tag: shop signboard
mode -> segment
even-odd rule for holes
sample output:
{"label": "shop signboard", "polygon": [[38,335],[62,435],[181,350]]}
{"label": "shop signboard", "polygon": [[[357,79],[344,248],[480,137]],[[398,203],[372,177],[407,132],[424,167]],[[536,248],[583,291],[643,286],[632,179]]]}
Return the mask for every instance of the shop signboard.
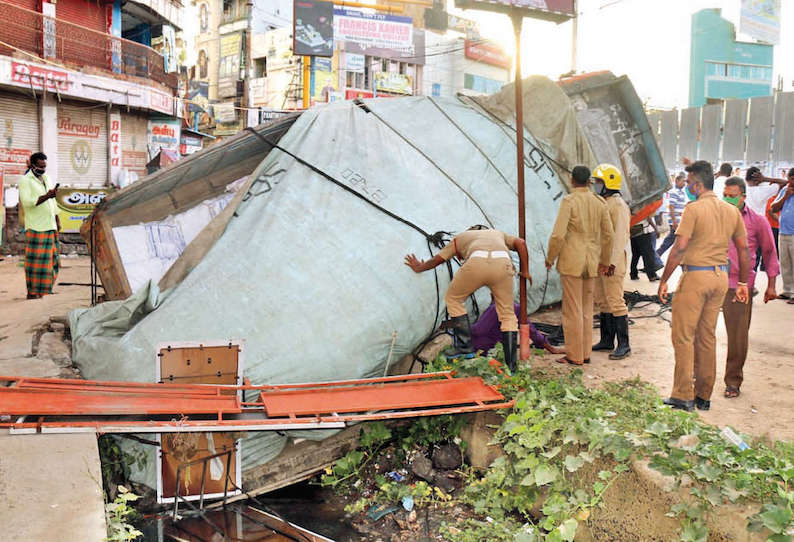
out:
{"label": "shop signboard", "polygon": [[371,91],[355,89],[345,89],[345,100],[351,100],[359,98],[365,99],[374,97],[374,93]]}
{"label": "shop signboard", "polygon": [[108,194],[108,190],[104,188],[91,189],[87,188],[59,188],[56,198],[56,205],[61,227],[61,231],[65,233],[78,233],[83,222],[93,211],[97,204],[101,202]]}
{"label": "shop signboard", "polygon": [[316,58],[313,60],[315,71],[329,72],[333,71],[332,65],[333,63],[331,58]]}
{"label": "shop signboard", "polygon": [[240,73],[241,56],[243,40],[241,31],[220,36],[220,54],[218,88],[218,98],[224,98],[233,97],[237,95],[237,83]]}
{"label": "shop signboard", "polygon": [[294,0],[293,4],[294,10],[293,16],[294,26],[293,33],[294,39],[293,50],[295,55],[329,57],[333,56],[334,45],[334,21],[335,11],[332,2],[313,0]]}
{"label": "shop signboard", "polygon": [[160,149],[165,149],[179,151],[181,128],[181,120],[177,119],[152,119],[148,121],[147,140],[150,155],[153,157],[158,153]]}
{"label": "shop signboard", "polygon": [[193,135],[182,133],[180,137],[180,153],[183,155],[188,155],[198,151],[202,149],[202,137],[197,135]]}
{"label": "shop signboard", "polygon": [[0,147],[0,170],[4,170],[7,175],[23,175],[27,168],[27,160],[34,151],[30,149],[10,148]]}
{"label": "shop signboard", "polygon": [[479,62],[503,68],[509,70],[512,65],[512,60],[502,48],[494,42],[486,41],[481,41],[477,42],[467,39],[464,41],[464,56],[469,59]]}
{"label": "shop signboard", "polygon": [[381,91],[399,94],[404,94],[409,95],[413,93],[413,79],[411,76],[397,73],[387,72],[377,72],[374,77],[377,91]]}
{"label": "shop signboard", "polygon": [[262,123],[269,122],[288,115],[292,111],[273,109],[263,108],[259,110],[259,122]]}
{"label": "shop signboard", "polygon": [[344,69],[349,72],[364,73],[365,69],[365,55],[347,52],[345,52],[344,57],[345,67]]}

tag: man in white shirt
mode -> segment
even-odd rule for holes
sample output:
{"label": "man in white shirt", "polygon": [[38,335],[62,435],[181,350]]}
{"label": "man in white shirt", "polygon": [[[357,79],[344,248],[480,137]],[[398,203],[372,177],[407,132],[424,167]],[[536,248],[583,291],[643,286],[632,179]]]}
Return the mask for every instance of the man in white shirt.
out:
{"label": "man in white shirt", "polygon": [[747,183],[745,204],[757,214],[765,216],[766,210],[766,204],[769,198],[777,194],[780,189],[789,182],[784,179],[770,178],[763,175],[758,167],[753,166],[748,169],[746,175],[746,179]]}
{"label": "man in white shirt", "polygon": [[718,172],[715,176],[714,181],[714,187],[713,189],[714,193],[719,195],[723,194],[726,180],[731,177],[733,172],[733,168],[731,164],[726,162],[721,164]]}

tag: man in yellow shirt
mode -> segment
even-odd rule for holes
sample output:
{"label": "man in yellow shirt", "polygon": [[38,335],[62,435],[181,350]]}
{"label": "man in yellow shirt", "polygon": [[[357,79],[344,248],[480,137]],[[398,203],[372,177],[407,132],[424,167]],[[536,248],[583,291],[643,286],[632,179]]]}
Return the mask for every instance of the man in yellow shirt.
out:
{"label": "man in yellow shirt", "polygon": [[53,185],[46,175],[47,158],[45,154],[38,152],[31,155],[29,171],[19,180],[19,199],[24,211],[24,225],[26,232],[25,270],[28,299],[36,299],[51,293],[59,268],[58,245],[58,234],[60,226],[55,199],[57,192],[57,185]]}

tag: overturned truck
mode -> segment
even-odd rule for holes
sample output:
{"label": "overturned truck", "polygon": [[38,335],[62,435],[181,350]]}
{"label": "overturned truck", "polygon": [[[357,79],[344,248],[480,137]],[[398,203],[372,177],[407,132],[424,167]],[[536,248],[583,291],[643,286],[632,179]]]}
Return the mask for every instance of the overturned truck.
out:
{"label": "overturned truck", "polygon": [[[411,252],[427,260],[452,236],[476,223],[513,233],[517,231],[515,145],[512,85],[495,95],[485,97],[374,99],[331,103],[254,127],[154,174],[106,198],[82,228],[109,302],[70,313],[74,359],[87,379],[157,381],[154,354],[162,343],[205,343],[242,339],[246,346],[245,377],[255,384],[337,380],[383,375],[387,361],[410,354],[437,330],[444,316],[443,295],[458,263],[418,276],[401,262]],[[627,79],[599,73],[591,90],[586,78],[560,85],[541,77],[531,77],[524,84],[527,243],[534,282],[527,295],[530,310],[561,300],[559,276],[545,269],[545,247],[573,165],[613,161],[626,170],[625,194],[637,217],[649,213],[668,186],[667,174],[636,95]],[[328,433],[306,432],[250,436],[242,449],[242,469],[248,489],[261,485],[262,465],[279,455],[290,437],[324,438]],[[470,302],[482,308],[488,303],[487,291],[479,291]],[[319,467],[333,459],[328,451]],[[301,475],[314,472],[303,464]]]}

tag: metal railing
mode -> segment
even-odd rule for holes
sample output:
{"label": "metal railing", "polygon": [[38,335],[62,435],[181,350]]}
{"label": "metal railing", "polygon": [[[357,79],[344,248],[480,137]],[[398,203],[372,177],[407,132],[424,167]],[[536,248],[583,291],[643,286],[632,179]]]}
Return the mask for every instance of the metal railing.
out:
{"label": "metal railing", "polygon": [[178,86],[177,73],[165,73],[163,56],[151,48],[141,44],[65,21],[0,1],[0,54],[14,54],[15,48],[46,60],[54,61],[68,66],[83,67],[89,66],[112,72],[151,79],[174,89]]}

